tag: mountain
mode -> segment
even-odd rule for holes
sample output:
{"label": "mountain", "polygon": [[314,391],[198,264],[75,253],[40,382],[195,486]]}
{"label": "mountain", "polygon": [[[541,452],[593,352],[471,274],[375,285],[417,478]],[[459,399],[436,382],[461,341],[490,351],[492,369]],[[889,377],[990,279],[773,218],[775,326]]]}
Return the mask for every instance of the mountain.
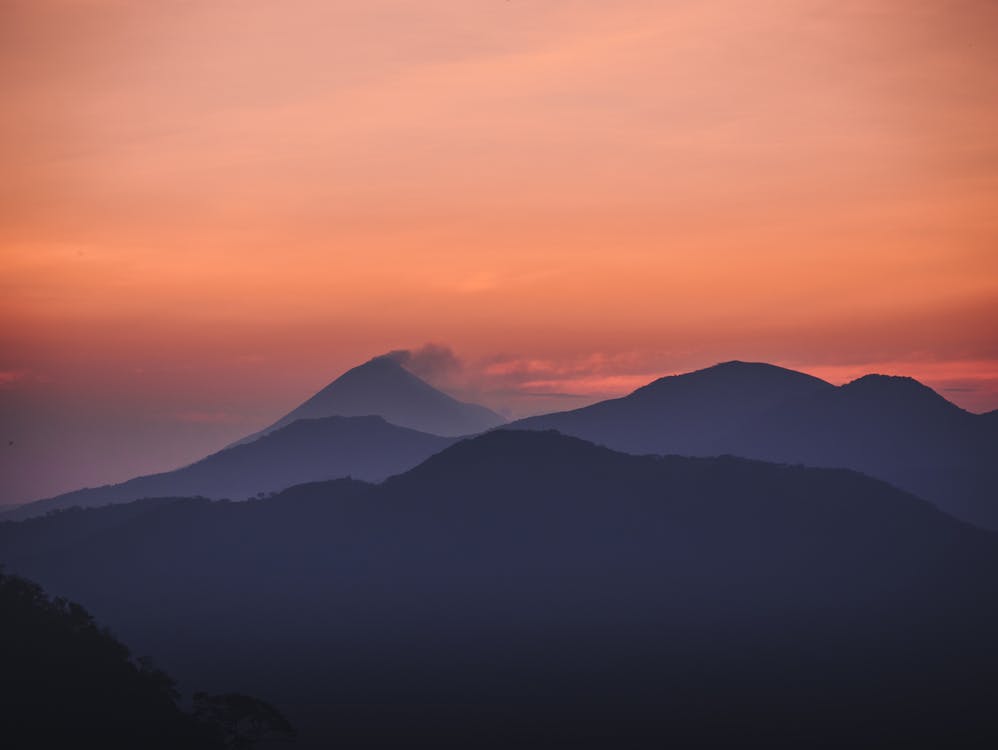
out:
{"label": "mountain", "polygon": [[508,426],[513,429],[552,429],[627,452],[705,456],[729,454],[771,461],[853,469],[887,481],[927,499],[957,517],[988,528],[998,528],[998,423],[992,417],[968,413],[911,378],[871,375],[839,387],[801,373],[764,364],[730,362],[688,374],[662,378],[625,397],[574,410],[521,420]]}
{"label": "mountain", "polygon": [[752,418],[783,402],[834,388],[831,384],[812,376],[767,364],[732,361],[690,373],[660,378],[624,397],[600,402],[583,408],[522,419],[508,425],[510,429],[553,429],[619,450],[634,453],[701,455],[717,455],[718,440]]}
{"label": "mountain", "polygon": [[300,419],[334,416],[354,416],[379,415],[390,423],[432,434],[455,437],[476,434],[505,422],[502,417],[482,406],[461,402],[438,390],[407,370],[393,358],[387,355],[377,357],[346,372],[302,404],[267,428],[241,441],[245,442],[278,429]]}
{"label": "mountain", "polygon": [[892,746],[896,742],[965,748],[998,740],[993,704],[998,658],[993,642],[998,612],[992,589],[998,576],[998,535],[962,523],[906,492],[852,471],[769,464],[746,459],[634,456],[550,432],[501,431],[458,443],[379,485],[344,479],[289,488],[276,496],[238,504],[176,498],[65,512],[16,523],[0,523],[0,561],[60,594],[73,596],[186,684],[225,685],[272,700],[300,728],[302,744],[383,747],[454,744],[467,747],[730,746],[752,743],[770,747]]}
{"label": "mountain", "polygon": [[16,520],[72,505],[89,506],[160,496],[195,496],[241,499],[251,495],[276,491],[295,484],[349,475],[374,482],[407,469],[453,442],[447,436],[472,435],[503,423],[503,418],[483,407],[460,402],[430,386],[389,356],[380,356],[345,373],[308,400],[269,427],[195,463],[174,471],[139,477],[118,484],[79,490],[4,510],[0,517]]}
{"label": "mountain", "polygon": [[304,482],[350,476],[375,482],[410,468],[451,444],[454,440],[395,426],[376,416],[359,417],[329,417],[318,419],[301,419],[250,442],[225,449],[178,470],[136,478],[116,485],[84,489],[20,506],[0,517],[17,520],[72,506],[90,506],[124,502],[149,497],[200,496],[241,500],[253,495],[272,492]]}
{"label": "mountain", "polygon": [[724,451],[759,459],[801,463],[813,466],[844,466],[875,476],[924,497],[957,517],[988,528],[998,529],[998,424],[984,416],[966,412],[916,380],[899,376],[869,375],[842,386],[796,402],[785,404],[746,424],[721,443]]}

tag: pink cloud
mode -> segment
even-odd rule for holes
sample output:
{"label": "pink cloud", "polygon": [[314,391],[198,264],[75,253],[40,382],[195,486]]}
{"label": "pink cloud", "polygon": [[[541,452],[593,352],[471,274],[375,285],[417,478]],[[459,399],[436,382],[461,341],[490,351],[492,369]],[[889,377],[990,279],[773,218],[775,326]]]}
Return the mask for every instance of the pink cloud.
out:
{"label": "pink cloud", "polygon": [[0,387],[7,386],[24,379],[29,376],[31,371],[27,369],[19,369],[15,370],[0,370]]}

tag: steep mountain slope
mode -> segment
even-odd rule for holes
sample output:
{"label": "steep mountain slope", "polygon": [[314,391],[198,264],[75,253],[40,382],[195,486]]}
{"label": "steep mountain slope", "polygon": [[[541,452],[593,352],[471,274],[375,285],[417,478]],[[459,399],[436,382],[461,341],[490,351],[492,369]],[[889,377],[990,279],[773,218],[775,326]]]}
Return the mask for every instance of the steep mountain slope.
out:
{"label": "steep mountain slope", "polygon": [[605,401],[575,410],[527,418],[507,425],[512,429],[552,429],[627,452],[660,454],[715,455],[718,439],[752,418],[782,402],[833,388],[831,384],[808,375],[767,364],[732,361],[690,373],[658,379],[625,397]]}
{"label": "steep mountain slope", "polygon": [[240,500],[259,493],[267,493],[305,482],[348,476],[375,481],[408,469],[451,444],[454,440],[391,425],[380,417],[329,417],[321,419],[302,419],[248,443],[227,448],[179,470],[136,478],[120,484],[77,491],[18,507],[1,517],[16,520],[71,506],[90,506],[124,502],[149,497],[199,496]]}
{"label": "steep mountain slope", "polygon": [[241,442],[254,439],[300,419],[334,416],[354,416],[379,415],[392,424],[442,436],[459,436],[475,434],[503,423],[504,418],[482,406],[461,402],[434,388],[410,372],[389,356],[380,356],[348,371],[299,406],[270,426]]}
{"label": "steep mountain slope", "polygon": [[295,487],[269,499],[234,504],[182,499],[86,510],[0,525],[0,561],[84,602],[119,632],[189,684],[228,685],[275,700],[318,746],[362,740],[367,747],[452,739],[476,746],[593,746],[681,743],[729,747],[747,737],[768,746],[835,746],[928,740],[959,748],[971,738],[998,738],[991,704],[998,657],[992,643],[998,612],[992,589],[998,573],[997,536],[964,524],[905,492],[853,472],[767,464],[736,458],[705,459],[625,455],[551,432],[496,431],[455,445],[379,486],[344,480]]}

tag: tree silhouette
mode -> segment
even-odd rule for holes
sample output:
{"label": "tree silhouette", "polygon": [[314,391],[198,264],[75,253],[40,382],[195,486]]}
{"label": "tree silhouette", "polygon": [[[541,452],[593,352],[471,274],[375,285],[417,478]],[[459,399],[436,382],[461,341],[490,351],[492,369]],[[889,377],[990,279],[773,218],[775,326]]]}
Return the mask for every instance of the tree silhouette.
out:
{"label": "tree silhouette", "polygon": [[81,605],[59,598],[49,598],[36,583],[0,572],[0,662],[4,671],[0,686],[0,703],[3,707],[3,739],[7,746],[44,747],[75,746],[169,748],[221,748],[215,732],[179,709],[176,703],[178,694],[171,678],[148,661],[133,659],[127,647],[98,625]]}
{"label": "tree silhouette", "polygon": [[236,750],[249,750],[262,740],[293,740],[296,735],[294,728],[274,707],[259,699],[236,693],[214,695],[196,693],[193,700],[195,717],[204,724],[215,726],[221,730],[226,747]]}
{"label": "tree silhouette", "polygon": [[50,598],[38,584],[0,571],[0,664],[4,673],[0,685],[0,704],[3,708],[1,737],[5,747],[67,747],[90,746],[111,750],[118,748],[183,748],[192,750],[251,749],[259,739],[293,739],[296,731],[276,709],[262,701],[242,694],[208,695],[199,692],[194,698],[194,716],[178,708],[179,694],[171,677],[144,658],[136,659],[108,630],[99,626],[83,606],[60,598]]}

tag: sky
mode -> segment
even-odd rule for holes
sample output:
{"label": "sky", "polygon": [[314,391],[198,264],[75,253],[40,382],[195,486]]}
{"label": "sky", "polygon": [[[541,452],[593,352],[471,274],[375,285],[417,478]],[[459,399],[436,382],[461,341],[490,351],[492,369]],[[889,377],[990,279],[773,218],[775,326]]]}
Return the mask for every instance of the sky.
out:
{"label": "sky", "polygon": [[998,3],[993,0],[453,0],[158,0],[1,0],[0,5],[0,166],[0,477],[0,502],[17,502],[187,463],[275,420],[348,368],[389,350],[416,350],[430,380],[512,416],[566,408],[624,393],[657,377],[733,359],[774,362],[841,383],[869,372],[912,375],[971,412],[998,409]]}

